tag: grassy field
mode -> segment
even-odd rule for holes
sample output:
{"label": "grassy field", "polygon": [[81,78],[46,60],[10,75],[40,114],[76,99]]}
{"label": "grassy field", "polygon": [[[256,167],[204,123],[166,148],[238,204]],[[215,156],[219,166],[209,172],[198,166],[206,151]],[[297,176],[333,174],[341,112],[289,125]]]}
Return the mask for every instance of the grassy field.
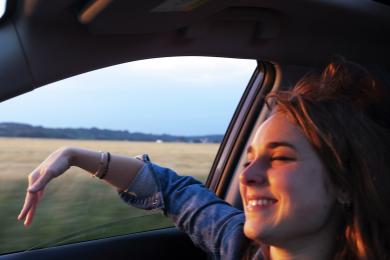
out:
{"label": "grassy field", "polygon": [[133,156],[148,152],[153,162],[172,168],[183,175],[191,175],[204,181],[208,174],[217,151],[219,144],[156,143],[138,142],[106,141],[54,140],[42,139],[10,138],[0,138],[0,254],[33,248],[51,246],[92,239],[171,226],[171,221],[158,212],[138,210],[128,206],[120,200],[115,190],[77,168],[71,168],[67,173],[53,181],[46,190],[45,196],[38,209],[32,226],[26,230],[21,223],[17,222],[16,218],[22,206],[27,186],[27,175],[44,159],[53,151],[59,147],[65,145],[79,146],[96,150],[104,150],[116,154]]}

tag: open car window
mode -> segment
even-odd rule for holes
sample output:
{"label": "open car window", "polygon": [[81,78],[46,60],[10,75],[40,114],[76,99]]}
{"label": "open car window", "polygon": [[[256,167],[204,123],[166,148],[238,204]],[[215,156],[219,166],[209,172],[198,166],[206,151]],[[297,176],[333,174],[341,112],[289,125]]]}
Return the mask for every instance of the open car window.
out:
{"label": "open car window", "polygon": [[38,209],[32,226],[26,230],[16,219],[24,198],[27,182],[27,175],[45,158],[58,147],[66,145],[78,146],[130,156],[148,153],[154,162],[174,169],[184,175],[192,175],[205,182],[227,127],[244,90],[256,66],[257,61],[220,58],[198,57],[175,57],[137,61],[94,71],[53,83],[12,99],[0,103],[0,146],[2,157],[0,180],[0,216],[2,220],[0,230],[0,254],[18,251],[52,246],[172,226],[171,222],[160,213],[137,210],[126,205],[118,197],[116,191],[81,170],[74,168],[53,182],[46,190],[46,195]]}

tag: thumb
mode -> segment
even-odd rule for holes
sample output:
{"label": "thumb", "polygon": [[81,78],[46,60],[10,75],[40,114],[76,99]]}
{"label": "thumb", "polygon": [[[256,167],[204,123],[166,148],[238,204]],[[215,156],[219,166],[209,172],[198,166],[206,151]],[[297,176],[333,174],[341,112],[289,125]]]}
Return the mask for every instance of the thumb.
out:
{"label": "thumb", "polygon": [[40,191],[43,190],[48,183],[52,178],[49,174],[43,174],[38,180],[34,182],[34,184],[29,187],[27,191],[30,192],[35,193]]}

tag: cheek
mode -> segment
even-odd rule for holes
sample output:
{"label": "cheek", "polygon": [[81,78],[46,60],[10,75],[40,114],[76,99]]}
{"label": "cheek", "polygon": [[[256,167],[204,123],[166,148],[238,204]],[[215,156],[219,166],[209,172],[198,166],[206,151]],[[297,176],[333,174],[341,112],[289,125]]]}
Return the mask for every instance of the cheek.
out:
{"label": "cheek", "polygon": [[287,165],[289,166],[280,167],[270,170],[268,175],[270,187],[275,195],[280,196],[286,196],[295,195],[296,191],[301,189],[302,185],[302,179],[300,176],[299,167],[292,165]]}
{"label": "cheek", "polygon": [[297,209],[305,211],[324,209],[329,207],[329,201],[332,200],[324,178],[324,173],[322,170],[315,167],[299,167],[299,165],[290,165],[282,170],[284,171],[273,172],[270,176],[269,180],[274,194],[279,197],[284,207],[290,210]]}

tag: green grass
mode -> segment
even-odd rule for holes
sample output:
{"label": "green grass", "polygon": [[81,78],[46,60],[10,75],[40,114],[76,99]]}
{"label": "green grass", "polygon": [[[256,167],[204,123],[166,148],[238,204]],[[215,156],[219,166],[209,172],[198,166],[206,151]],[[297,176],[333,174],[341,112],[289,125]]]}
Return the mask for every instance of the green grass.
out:
{"label": "green grass", "polygon": [[118,154],[133,156],[143,153],[148,153],[153,162],[172,168],[181,174],[194,176],[199,179],[205,181],[219,145],[213,144],[157,143],[135,142],[62,140],[7,138],[0,138],[0,254],[40,247],[44,247],[124,234],[173,226],[172,222],[157,211],[143,211],[128,206],[120,200],[115,190],[97,179],[90,177],[88,173],[76,168],[72,168],[64,175],[52,181],[45,191],[45,195],[39,206],[32,225],[27,229],[16,218],[23,204],[27,182],[27,175],[54,150],[63,145],[73,145],[98,150],[103,150]]}

